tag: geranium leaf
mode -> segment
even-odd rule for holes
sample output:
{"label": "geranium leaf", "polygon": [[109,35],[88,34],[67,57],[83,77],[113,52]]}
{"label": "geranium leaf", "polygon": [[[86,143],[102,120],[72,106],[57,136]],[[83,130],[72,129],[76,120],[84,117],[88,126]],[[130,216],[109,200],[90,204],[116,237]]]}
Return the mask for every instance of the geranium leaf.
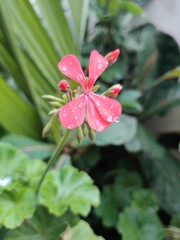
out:
{"label": "geranium leaf", "polygon": [[95,235],[93,231],[89,225],[88,223],[83,220],[80,220],[74,227],[70,228],[68,227],[63,235],[63,236],[62,240],[79,240],[83,239],[90,240],[103,240],[105,239],[100,236]]}
{"label": "geranium leaf", "polygon": [[0,196],[0,225],[3,224],[6,228],[10,228],[11,229],[21,225],[24,220],[24,219],[32,217],[34,213],[36,200],[34,191],[30,189],[26,188],[22,187],[24,188],[19,188],[15,191],[4,191]]}
{"label": "geranium leaf", "polygon": [[67,213],[60,217],[56,217],[50,214],[49,214],[47,210],[43,208],[38,208],[33,218],[29,220],[24,222],[23,225],[16,229],[12,231],[9,231],[6,237],[6,240],[51,240],[60,239],[60,235],[64,232],[67,227],[67,225],[69,226],[73,225],[77,222],[78,218],[74,216],[70,213]]}
{"label": "geranium leaf", "polygon": [[48,208],[50,212],[58,216],[62,215],[69,207],[75,214],[81,214],[85,216],[90,212],[91,205],[96,206],[99,204],[99,192],[96,186],[94,186],[91,178],[84,172],[80,172],[75,168],[71,166],[67,166],[59,171],[60,172],[54,171],[50,171],[47,175],[44,181],[40,190],[40,203]]}
{"label": "geranium leaf", "polygon": [[127,207],[121,212],[119,216],[119,220],[117,226],[118,231],[122,234],[124,240],[128,240],[130,239],[137,240],[141,239],[148,240],[158,239],[160,240],[164,239],[164,230],[162,225],[156,213],[157,209],[157,202],[154,194],[149,191],[145,190],[140,190],[136,192],[135,191],[133,202],[132,200],[131,206]]}
{"label": "geranium leaf", "polygon": [[3,225],[7,228],[14,228],[22,224],[25,219],[33,216],[35,209],[36,197],[35,192],[39,180],[46,165],[40,160],[31,160],[26,154],[15,148],[9,144],[5,143],[0,143],[0,225]]}
{"label": "geranium leaf", "polygon": [[116,145],[121,145],[129,141],[135,136],[137,129],[137,122],[136,118],[127,116],[128,115],[122,114],[118,123],[114,123],[110,125],[110,127],[106,130],[100,133],[97,133],[96,136],[95,143],[100,146],[103,146],[111,144]]}
{"label": "geranium leaf", "polygon": [[141,187],[142,181],[139,175],[135,172],[124,170],[119,170],[116,178],[114,184],[110,185],[105,185],[103,188],[101,196],[101,203],[99,207],[95,211],[98,216],[102,218],[103,225],[110,227],[116,226],[118,219],[119,212],[131,202],[132,197],[132,193]]}

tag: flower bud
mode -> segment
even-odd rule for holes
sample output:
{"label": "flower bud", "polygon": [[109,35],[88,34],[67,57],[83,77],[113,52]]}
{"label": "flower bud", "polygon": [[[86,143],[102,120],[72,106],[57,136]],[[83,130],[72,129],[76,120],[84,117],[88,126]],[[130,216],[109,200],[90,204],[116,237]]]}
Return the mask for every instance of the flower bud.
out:
{"label": "flower bud", "polygon": [[108,61],[108,64],[109,66],[113,64],[117,59],[120,53],[120,49],[117,49],[112,52],[108,53],[105,57]]}
{"label": "flower bud", "polygon": [[116,84],[113,86],[105,92],[104,93],[103,95],[108,97],[111,98],[115,99],[118,95],[122,88],[123,88],[122,85],[118,84]]}
{"label": "flower bud", "polygon": [[89,128],[89,134],[88,135],[91,141],[94,141],[95,137],[95,133],[93,129],[91,128]]}
{"label": "flower bud", "polygon": [[47,123],[43,129],[42,134],[43,139],[44,138],[48,136],[51,131],[52,127],[52,122],[51,121]]}
{"label": "flower bud", "polygon": [[83,131],[81,126],[80,125],[77,129],[77,137],[78,143],[81,143],[83,141],[84,137]]}
{"label": "flower bud", "polygon": [[69,87],[69,85],[67,81],[65,80],[61,80],[59,84],[59,87],[62,92],[67,92]]}

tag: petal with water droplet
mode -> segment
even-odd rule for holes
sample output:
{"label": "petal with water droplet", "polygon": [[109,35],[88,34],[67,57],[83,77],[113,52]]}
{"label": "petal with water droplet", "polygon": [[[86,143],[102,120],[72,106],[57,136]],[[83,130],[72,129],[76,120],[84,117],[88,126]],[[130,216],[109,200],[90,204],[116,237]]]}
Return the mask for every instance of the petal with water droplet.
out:
{"label": "petal with water droplet", "polygon": [[121,114],[122,110],[121,104],[116,100],[100,95],[94,94],[96,93],[92,93],[91,92],[90,97],[93,101],[99,113],[104,120],[108,122],[117,122],[117,118],[118,120]]}
{"label": "petal with water droplet", "polygon": [[[79,126],[84,122],[85,112],[85,100],[86,96],[83,94],[77,98],[68,103],[62,107],[60,108],[59,113],[59,119],[62,124],[63,125],[67,128],[70,129],[75,128]],[[79,107],[80,103],[82,107],[80,109]]]}
{"label": "petal with water droplet", "polygon": [[104,71],[108,66],[108,62],[107,59],[100,54],[95,50],[94,49],[91,53],[90,57],[89,70],[89,78],[88,85],[89,89],[91,89],[97,79]]}
{"label": "petal with water droplet", "polygon": [[92,99],[88,95],[87,108],[87,119],[88,123],[92,129],[93,129],[98,132],[100,132],[106,129],[110,124],[110,122],[105,121],[101,116],[98,111]]}
{"label": "petal with water droplet", "polygon": [[61,60],[58,64],[58,66],[61,72],[66,76],[70,78],[79,83],[85,87],[86,83],[85,77],[80,63],[76,56],[72,55],[73,54],[69,54],[67,55],[61,59]]}

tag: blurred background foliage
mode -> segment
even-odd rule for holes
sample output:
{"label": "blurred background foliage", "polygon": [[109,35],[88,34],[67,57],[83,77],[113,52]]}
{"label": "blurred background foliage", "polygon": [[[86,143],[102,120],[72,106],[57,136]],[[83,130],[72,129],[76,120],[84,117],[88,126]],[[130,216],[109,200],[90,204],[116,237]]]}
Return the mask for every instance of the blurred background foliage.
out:
{"label": "blurred background foliage", "polygon": [[[1,228],[0,239],[33,239],[56,240],[61,234],[61,239],[104,239],[93,234],[101,235],[106,239],[143,240],[180,239],[180,159],[178,154],[179,132],[167,133],[157,136],[148,129],[146,123],[155,116],[163,116],[169,109],[180,104],[180,87],[178,80],[180,73],[180,60],[179,47],[172,37],[156,30],[152,24],[137,25],[135,19],[144,17],[142,8],[151,0],[92,0],[67,0],[35,0],[31,1],[7,0],[0,0],[0,96],[0,132],[1,142],[9,143],[23,151],[32,159],[40,159],[46,161],[51,154],[59,134],[58,126],[54,127],[53,136],[45,140],[41,136],[42,129],[49,119],[48,113],[50,109],[49,105],[41,96],[45,94],[60,95],[58,84],[62,76],[57,67],[57,63],[67,53],[78,55],[84,68],[88,65],[88,60],[91,50],[96,49],[104,55],[117,48],[121,48],[121,54],[117,62],[108,69],[97,82],[101,85],[100,92],[117,83],[123,84],[123,90],[118,99],[123,107],[123,112],[120,122],[112,125],[105,132],[96,134],[96,140],[92,143],[86,138],[80,146],[73,134],[66,147],[65,153],[62,157],[67,164],[86,172],[90,175],[100,190],[100,205],[82,220],[78,220],[76,214],[67,212],[62,217],[51,215],[43,207],[31,211],[31,220],[27,222],[7,225],[4,219],[0,217],[0,226],[7,226]],[[0,185],[0,205],[5,199]],[[47,234],[42,237],[41,233],[46,228]],[[47,219],[52,219],[51,225],[47,224]],[[22,219],[30,216],[22,213]],[[37,224],[37,229],[33,229],[33,224]],[[63,221],[67,222],[68,228],[65,227]],[[72,88],[77,86],[70,82]],[[0,206],[0,214],[4,213]],[[14,230],[6,230],[20,226]],[[19,164],[16,158],[14,164]],[[32,236],[37,231],[36,238]],[[3,169],[0,172],[3,177]]]}

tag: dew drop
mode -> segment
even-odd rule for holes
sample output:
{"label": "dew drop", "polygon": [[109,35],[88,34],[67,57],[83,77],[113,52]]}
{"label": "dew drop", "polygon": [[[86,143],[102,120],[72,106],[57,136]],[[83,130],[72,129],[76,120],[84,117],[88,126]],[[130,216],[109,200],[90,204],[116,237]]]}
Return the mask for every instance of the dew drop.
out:
{"label": "dew drop", "polygon": [[94,117],[95,116],[94,105],[90,102],[89,101],[89,105],[91,116]]}
{"label": "dew drop", "polygon": [[72,129],[76,126],[73,124],[69,124],[68,127],[68,129]]}
{"label": "dew drop", "polygon": [[100,70],[102,69],[103,65],[102,64],[98,64],[97,68]]}
{"label": "dew drop", "polygon": [[79,103],[78,107],[79,105],[79,108],[83,108],[84,104],[83,103]]}
{"label": "dew drop", "polygon": [[78,116],[75,116],[74,119],[77,120],[78,118]]}
{"label": "dew drop", "polygon": [[82,81],[83,77],[82,74],[78,74],[79,79],[81,79]]}
{"label": "dew drop", "polygon": [[117,123],[119,122],[119,117],[114,117],[114,122],[118,122]]}
{"label": "dew drop", "polygon": [[9,177],[1,178],[0,179],[0,187],[4,187],[10,184],[12,180],[11,177],[7,176]]}
{"label": "dew drop", "polygon": [[65,66],[64,66],[60,69],[64,72],[68,71],[67,70],[67,67]]}
{"label": "dew drop", "polygon": [[96,100],[95,102],[97,106],[101,106],[101,105],[100,101]]}
{"label": "dew drop", "polygon": [[98,59],[98,63],[101,63],[101,59]]}
{"label": "dew drop", "polygon": [[64,113],[61,115],[64,117],[68,116]]}
{"label": "dew drop", "polygon": [[109,122],[112,122],[113,121],[112,116],[108,116],[106,120]]}

